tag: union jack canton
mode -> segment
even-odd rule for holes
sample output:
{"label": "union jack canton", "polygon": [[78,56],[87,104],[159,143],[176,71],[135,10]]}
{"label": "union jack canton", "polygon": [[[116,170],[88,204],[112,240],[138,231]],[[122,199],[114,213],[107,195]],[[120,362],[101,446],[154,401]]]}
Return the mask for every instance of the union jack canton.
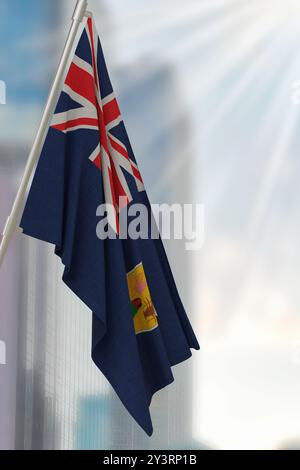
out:
{"label": "union jack canton", "polygon": [[[133,155],[130,157],[125,140],[127,136],[126,131],[117,100],[113,91],[106,65],[104,61],[99,38],[92,18],[88,18],[85,28],[85,32],[82,36],[71,64],[64,84],[60,101],[64,100],[64,93],[71,99],[67,102],[68,109],[61,110],[61,102],[59,102],[51,122],[51,127],[65,133],[71,132],[81,129],[90,129],[99,132],[99,142],[91,154],[87,156],[102,172],[105,199],[106,203],[111,205],[114,209],[113,214],[108,210],[107,219],[114,232],[119,233],[119,211],[132,201],[132,196],[122,169],[126,170],[134,179],[138,192],[145,190],[141,175]],[[97,69],[100,63],[100,70]]]}

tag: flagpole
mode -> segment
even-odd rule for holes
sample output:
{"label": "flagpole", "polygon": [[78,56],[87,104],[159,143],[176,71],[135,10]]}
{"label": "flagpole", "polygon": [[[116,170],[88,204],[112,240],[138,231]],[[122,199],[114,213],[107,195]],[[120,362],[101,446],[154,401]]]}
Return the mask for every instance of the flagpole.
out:
{"label": "flagpole", "polygon": [[50,118],[57,102],[59,93],[61,88],[61,84],[74,42],[81,22],[86,13],[88,0],[78,0],[72,18],[72,22],[62,55],[44,111],[39,128],[37,133],[30,153],[16,198],[13,205],[11,213],[6,222],[0,247],[0,267],[5,257],[10,241],[18,227],[20,222],[20,216],[23,209],[25,196],[30,179],[41,152]]}

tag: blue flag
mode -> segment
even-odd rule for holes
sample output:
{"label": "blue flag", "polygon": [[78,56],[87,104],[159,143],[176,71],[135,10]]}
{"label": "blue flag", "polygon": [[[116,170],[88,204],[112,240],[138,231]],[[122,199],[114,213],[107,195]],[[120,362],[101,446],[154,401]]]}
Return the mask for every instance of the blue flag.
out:
{"label": "blue flag", "polygon": [[[65,267],[62,281],[92,310],[92,359],[110,383],[129,412],[149,436],[153,431],[149,408],[153,394],[173,381],[171,367],[191,357],[191,348],[199,349],[198,343],[179,297],[160,237],[148,237],[133,238],[121,236],[122,215],[134,204],[139,203],[148,209],[149,228],[153,218],[145,190],[110,81],[98,36],[93,22],[89,17],[87,21],[65,80],[59,100],[53,116],[33,181],[20,225],[24,233],[55,245],[55,252],[61,259]],[[106,230],[102,236],[103,222],[106,222]],[[126,219],[127,229],[131,217]],[[105,212],[100,212],[104,204]]]}

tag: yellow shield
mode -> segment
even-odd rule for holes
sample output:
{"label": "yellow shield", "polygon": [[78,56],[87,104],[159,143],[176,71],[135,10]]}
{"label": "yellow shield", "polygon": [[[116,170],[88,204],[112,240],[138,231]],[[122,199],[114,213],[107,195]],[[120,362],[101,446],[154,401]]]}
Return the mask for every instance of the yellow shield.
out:
{"label": "yellow shield", "polygon": [[127,274],[127,278],[129,291],[129,295],[131,303],[134,324],[135,332],[140,333],[150,331],[154,329],[158,326],[157,315],[156,311],[153,305],[145,274],[143,264],[141,263]]}

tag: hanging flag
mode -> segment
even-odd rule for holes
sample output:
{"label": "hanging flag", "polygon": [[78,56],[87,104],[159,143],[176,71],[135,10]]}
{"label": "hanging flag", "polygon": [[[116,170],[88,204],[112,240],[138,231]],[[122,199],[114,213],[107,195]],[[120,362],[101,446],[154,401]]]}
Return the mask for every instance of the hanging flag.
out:
{"label": "hanging flag", "polygon": [[[150,206],[143,183],[126,131],[108,74],[99,39],[92,19],[88,18],[66,77],[60,97],[52,119],[29,194],[20,226],[25,234],[55,244],[55,252],[61,259],[65,267],[62,281],[93,311],[92,330],[92,359],[112,385],[124,405],[141,427],[150,435],[153,431],[149,407],[153,394],[173,381],[171,367],[191,357],[191,348],[200,349],[178,294],[163,246],[160,238],[146,237],[135,239],[122,237],[120,233],[120,222],[122,215],[132,204],[139,203],[149,210],[149,223],[152,219]],[[111,209],[107,211],[107,223],[115,237],[100,238],[97,229],[99,221],[98,208],[103,204],[109,204]]]}

